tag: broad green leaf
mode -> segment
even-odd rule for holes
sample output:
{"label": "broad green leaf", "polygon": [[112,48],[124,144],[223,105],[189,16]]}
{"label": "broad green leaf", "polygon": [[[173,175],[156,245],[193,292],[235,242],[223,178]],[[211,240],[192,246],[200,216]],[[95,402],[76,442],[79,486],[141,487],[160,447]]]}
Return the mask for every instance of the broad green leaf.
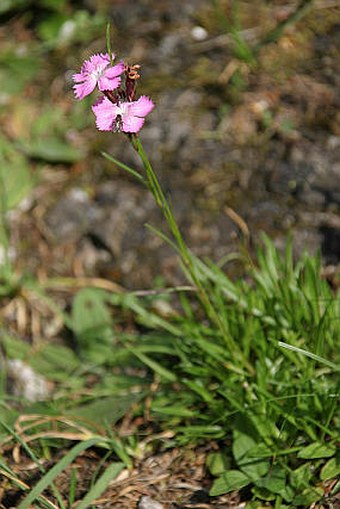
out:
{"label": "broad green leaf", "polygon": [[89,331],[97,329],[111,324],[111,317],[106,304],[107,299],[106,292],[101,291],[100,289],[90,288],[84,288],[78,292],[73,301],[71,318],[72,320],[72,330],[79,336],[86,335]]}
{"label": "broad green leaf", "polygon": [[69,18],[66,14],[58,13],[53,13],[47,18],[43,21],[39,23],[38,28],[38,33],[42,40],[49,42],[57,37],[63,25]]}
{"label": "broad green leaf", "polygon": [[209,492],[210,496],[217,496],[241,489],[251,483],[251,479],[246,475],[242,472],[238,470],[230,470],[222,474],[219,478],[215,480]]}
{"label": "broad green leaf", "polygon": [[21,340],[5,334],[1,339],[2,346],[4,347],[7,357],[11,359],[19,359],[23,360],[28,354],[31,348],[27,342]]}
{"label": "broad green leaf", "polygon": [[252,493],[255,497],[256,498],[267,501],[271,501],[275,500],[276,496],[276,495],[269,490],[265,488],[254,485],[251,490]]}
{"label": "broad green leaf", "polygon": [[267,489],[272,492],[278,494],[285,488],[286,482],[286,474],[285,470],[278,466],[277,467],[273,466],[266,476],[260,479],[255,483],[258,487],[262,487]]}
{"label": "broad green leaf", "polygon": [[263,488],[274,494],[280,495],[288,502],[292,500],[294,493],[291,487],[287,486],[286,477],[286,471],[282,466],[277,465],[272,467],[266,476],[262,478],[255,481],[256,487]]}
{"label": "broad green leaf", "polygon": [[79,360],[71,349],[62,345],[47,343],[47,342],[41,346],[39,350],[35,352],[33,356],[28,360],[30,365],[38,372],[53,380],[57,380],[61,381],[66,380],[73,371],[78,368],[80,363]]}
{"label": "broad green leaf", "polygon": [[60,139],[56,138],[48,138],[46,139],[42,139],[35,141],[27,142],[23,143],[24,150],[30,157],[43,160],[52,163],[72,163],[80,160],[83,156],[81,152]]}
{"label": "broad green leaf", "polygon": [[271,458],[274,454],[272,449],[265,444],[264,443],[260,443],[254,447],[249,451],[249,455],[252,457],[261,458]]}
{"label": "broad green leaf", "polygon": [[254,480],[258,479],[264,476],[268,471],[270,463],[267,459],[253,457],[255,456],[251,453],[254,449],[261,441],[256,429],[250,420],[244,415],[242,415],[237,419],[235,428],[233,434],[233,440],[232,449],[235,460],[239,468],[248,476]]}
{"label": "broad green leaf", "polygon": [[[255,500],[257,501],[252,501],[245,504],[244,509],[268,509],[268,504]],[[291,509],[291,506],[288,506],[282,503],[279,505],[279,509]]]}
{"label": "broad green leaf", "polygon": [[101,398],[85,404],[74,407],[64,411],[64,414],[77,418],[85,419],[94,423],[105,424],[109,423],[111,425],[115,423],[126,414],[133,404],[137,403],[146,394],[142,393],[131,394],[119,397],[111,397]]}
{"label": "broad green leaf", "polygon": [[33,184],[28,164],[25,158],[18,150],[13,148],[6,140],[0,138],[0,193],[1,207],[5,212],[20,203],[25,196],[31,191]]}
{"label": "broad green leaf", "polygon": [[308,486],[310,481],[312,477],[312,466],[310,462],[305,462],[296,469],[289,474],[290,479],[290,483],[297,491],[303,489]]}
{"label": "broad green leaf", "polygon": [[83,353],[87,353],[93,362],[100,362],[106,358],[112,351],[113,334],[111,324],[111,317],[107,305],[107,294],[103,290],[92,288],[85,288],[78,292],[73,302],[71,317],[71,327],[76,336],[78,344]]}
{"label": "broad green leaf", "polygon": [[210,473],[212,475],[216,477],[223,474],[227,470],[230,468],[231,460],[226,454],[221,451],[216,452],[212,452],[207,455],[206,462],[206,466]]}
{"label": "broad green leaf", "polygon": [[[11,96],[21,93],[24,87],[36,74],[41,64],[41,57],[36,51],[32,51],[25,55],[19,55],[14,52],[16,51],[8,51],[4,53],[0,53],[0,71],[1,91],[3,94],[7,94]],[[4,0],[1,0],[1,6],[2,6]],[[0,15],[1,13],[1,7],[0,8]]]}
{"label": "broad green leaf", "polygon": [[325,464],[321,470],[320,477],[322,481],[330,479],[340,475],[340,455],[336,455],[338,456],[332,458]]}
{"label": "broad green leaf", "polygon": [[254,433],[252,429],[249,429],[249,434],[247,432],[248,430],[244,428],[240,430],[239,423],[240,421],[238,420],[235,428],[233,434],[233,440],[232,449],[235,460],[238,465],[244,463],[244,459],[247,459],[249,451],[251,451],[257,444],[256,440],[250,433]]}
{"label": "broad green leaf", "polygon": [[3,408],[1,404],[0,409],[1,416],[0,425],[0,445],[2,438],[8,437],[8,433],[3,433],[4,427],[3,429],[2,423],[3,423],[8,426],[13,427],[14,427],[16,421],[20,413],[18,410],[16,410],[8,408]]}
{"label": "broad green leaf", "polygon": [[309,507],[312,504],[320,500],[324,494],[323,488],[319,487],[312,487],[305,489],[302,493],[293,498],[292,504],[295,506]]}
{"label": "broad green leaf", "polygon": [[297,456],[303,459],[311,459],[326,458],[334,455],[336,451],[336,447],[331,445],[325,444],[319,442],[315,442],[300,450]]}
{"label": "broad green leaf", "polygon": [[14,10],[16,8],[20,8],[26,5],[27,0],[2,0],[0,6],[0,14],[3,14],[10,10]]}
{"label": "broad green leaf", "polygon": [[5,349],[7,357],[11,359],[18,359],[22,360],[31,366],[36,371],[52,380],[65,380],[69,374],[79,367],[79,360],[71,349],[65,346],[46,342],[41,344],[38,349],[34,349],[34,355],[31,355],[32,347],[27,342],[8,336],[3,336],[2,343]]}

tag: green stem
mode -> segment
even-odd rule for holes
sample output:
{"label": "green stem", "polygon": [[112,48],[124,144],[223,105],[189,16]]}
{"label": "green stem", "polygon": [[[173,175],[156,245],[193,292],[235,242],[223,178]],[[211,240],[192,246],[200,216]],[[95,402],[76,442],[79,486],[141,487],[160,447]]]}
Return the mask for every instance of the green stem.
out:
{"label": "green stem", "polygon": [[1,275],[7,283],[9,281],[12,274],[10,258],[9,257],[9,252],[10,234],[6,214],[8,209],[7,204],[7,193],[5,184],[2,172],[0,170],[0,246],[2,243],[3,249],[4,257],[2,274]]}
{"label": "green stem", "polygon": [[314,0],[301,0],[294,11],[284,20],[278,23],[273,30],[269,31],[258,44],[254,47],[254,53],[258,56],[259,51],[265,46],[271,43],[277,42],[281,37],[283,33],[288,26],[293,24],[300,20],[308,11],[312,6]]}
{"label": "green stem", "polygon": [[253,372],[253,370],[244,357],[240,349],[228,332],[210,300],[207,292],[203,285],[201,280],[197,272],[197,268],[192,255],[189,250],[183,238],[171,209],[159,183],[155,173],[146,154],[139,138],[135,135],[130,137],[131,144],[138,154],[143,164],[147,179],[147,184],[149,189],[152,193],[164,217],[177,244],[182,261],[193,283],[196,287],[201,302],[210,320],[217,325],[223,336],[230,353],[236,354],[248,371]]}

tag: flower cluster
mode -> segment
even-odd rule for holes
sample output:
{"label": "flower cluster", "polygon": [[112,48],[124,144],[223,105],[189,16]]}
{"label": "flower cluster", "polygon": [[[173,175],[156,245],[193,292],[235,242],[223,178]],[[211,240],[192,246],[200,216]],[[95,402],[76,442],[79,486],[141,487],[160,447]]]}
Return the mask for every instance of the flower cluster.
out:
{"label": "flower cluster", "polygon": [[80,72],[73,75],[73,80],[75,84],[73,87],[76,98],[80,100],[93,92],[96,86],[103,94],[91,108],[96,117],[96,125],[99,130],[104,131],[108,131],[130,133],[137,133],[142,127],[144,123],[146,115],[150,113],[154,107],[152,100],[145,96],[141,96],[138,100],[135,100],[136,92],[136,82],[140,76],[138,71],[141,66],[129,66],[120,61],[117,65],[112,65],[113,55],[106,54],[95,54],[83,63]]}

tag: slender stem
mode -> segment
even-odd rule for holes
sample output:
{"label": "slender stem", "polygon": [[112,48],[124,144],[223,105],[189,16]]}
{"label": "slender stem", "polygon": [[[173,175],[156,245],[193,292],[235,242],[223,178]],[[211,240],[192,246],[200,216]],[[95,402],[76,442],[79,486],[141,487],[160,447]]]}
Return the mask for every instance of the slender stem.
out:
{"label": "slender stem", "polygon": [[139,155],[142,161],[147,177],[148,186],[155,198],[157,204],[163,213],[172,233],[176,240],[182,257],[186,267],[189,268],[192,263],[190,254],[177,225],[176,221],[156,176],[140,141],[139,137],[133,137],[132,142],[133,146]]}
{"label": "slender stem", "polygon": [[2,171],[0,171],[0,244],[2,244],[4,257],[3,264],[3,271],[1,275],[7,282],[10,278],[11,274],[11,264],[9,256],[9,252],[10,234],[6,215],[7,211],[7,193]]}
{"label": "slender stem", "polygon": [[300,20],[308,11],[312,6],[314,0],[300,0],[296,8],[287,18],[280,22],[275,26],[273,30],[269,31],[259,42],[254,49],[254,53],[257,55],[262,48],[268,44],[273,43],[279,40],[287,27]]}
{"label": "slender stem", "polygon": [[182,261],[193,283],[196,287],[201,302],[209,318],[216,325],[222,334],[230,352],[237,356],[241,361],[248,371],[253,372],[253,370],[245,358],[237,344],[226,329],[219,315],[216,311],[200,278],[197,272],[197,266],[182,236],[167,200],[163,192],[155,173],[145,152],[140,139],[136,136],[131,136],[130,139],[133,147],[138,154],[143,164],[147,179],[147,184],[155,199],[158,206],[162,212],[177,244]]}

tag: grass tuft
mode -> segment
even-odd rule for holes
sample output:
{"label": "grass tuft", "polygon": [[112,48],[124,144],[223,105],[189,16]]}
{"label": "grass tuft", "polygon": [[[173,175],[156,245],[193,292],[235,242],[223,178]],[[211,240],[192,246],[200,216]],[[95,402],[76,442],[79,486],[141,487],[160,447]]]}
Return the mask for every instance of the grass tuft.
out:
{"label": "grass tuft", "polygon": [[[68,346],[42,345],[34,358],[28,344],[6,336],[4,345],[7,357],[19,357],[59,385],[54,399],[36,404],[28,403],[18,411],[13,401],[3,392],[2,401],[7,417],[3,423],[2,447],[19,447],[41,470],[41,479],[32,487],[19,479],[3,458],[1,468],[9,483],[26,493],[18,508],[25,509],[35,500],[39,507],[68,506],[54,484],[56,477],[86,449],[98,445],[106,450],[100,476],[96,474],[85,498],[77,500],[81,507],[86,507],[106,489],[111,480],[124,465],[131,469],[135,457],[141,457],[143,438],[136,429],[125,436],[111,435],[112,424],[129,415],[143,416],[143,422],[171,433],[171,445],[192,445],[214,440],[219,447],[207,457],[207,467],[214,479],[210,494],[214,496],[245,488],[253,501],[272,501],[278,507],[305,507],[323,499],[331,481],[340,473],[336,444],[339,439],[339,415],[337,409],[339,390],[338,334],[340,302],[326,281],[320,277],[320,258],[305,256],[294,263],[290,243],[282,257],[268,238],[264,237],[264,246],[258,250],[256,263],[248,268],[244,278],[232,282],[217,265],[191,257],[192,267],[219,319],[219,326],[204,313],[193,287],[151,292],[115,293],[98,288],[79,289],[66,322],[73,331],[77,345],[77,357]],[[51,457],[53,449],[71,441],[79,442],[49,470],[42,468],[41,457]],[[74,473],[70,481],[69,499],[76,502],[76,479]],[[157,305],[162,299],[173,312],[165,316],[159,313]],[[132,330],[123,329],[126,321],[136,324]],[[61,356],[67,368],[63,376],[60,370]],[[53,495],[53,502],[46,498],[47,487]],[[97,380],[88,387],[86,377]]]}

